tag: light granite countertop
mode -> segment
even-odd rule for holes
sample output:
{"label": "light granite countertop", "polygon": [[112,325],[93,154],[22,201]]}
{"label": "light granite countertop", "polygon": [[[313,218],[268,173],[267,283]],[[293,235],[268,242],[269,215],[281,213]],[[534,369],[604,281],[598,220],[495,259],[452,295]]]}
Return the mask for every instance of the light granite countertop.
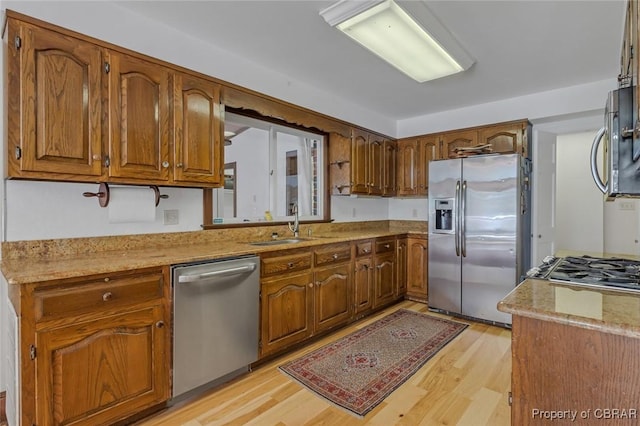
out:
{"label": "light granite countertop", "polygon": [[527,279],[510,292],[505,298],[498,303],[498,310],[515,315],[526,317],[615,334],[640,338],[640,293],[577,285],[552,282],[544,280]]}
{"label": "light granite countertop", "polygon": [[[251,245],[249,241],[261,241],[269,239],[264,237],[235,241],[231,238],[208,240],[202,237],[204,230],[187,234],[186,243],[179,238],[170,238],[163,242],[158,242],[156,237],[149,248],[140,247],[143,236],[136,236],[137,240],[122,238],[120,248],[112,249],[120,241],[117,237],[107,240],[110,249],[101,249],[95,239],[86,239],[87,250],[83,252],[81,244],[74,242],[65,244],[74,246],[69,250],[64,244],[59,242],[44,244],[39,242],[15,244],[13,250],[19,250],[27,255],[15,256],[4,256],[0,268],[9,285],[16,285],[144,268],[164,266],[262,253],[270,251],[310,247],[327,244],[406,234],[426,237],[426,232],[397,230],[355,230],[347,231],[327,232],[310,237],[301,242],[268,246]],[[53,254],[46,252],[55,250]]]}

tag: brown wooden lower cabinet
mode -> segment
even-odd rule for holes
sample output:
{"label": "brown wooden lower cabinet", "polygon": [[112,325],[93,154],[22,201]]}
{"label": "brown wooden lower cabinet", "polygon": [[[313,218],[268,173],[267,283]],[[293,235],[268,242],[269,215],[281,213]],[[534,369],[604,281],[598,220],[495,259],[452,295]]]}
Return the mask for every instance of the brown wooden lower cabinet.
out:
{"label": "brown wooden lower cabinet", "polygon": [[396,299],[403,299],[407,290],[407,259],[407,238],[403,237],[397,239],[396,244],[396,279],[394,293]]}
{"label": "brown wooden lower cabinet", "polygon": [[291,275],[281,278],[263,280],[261,287],[261,333],[260,352],[262,356],[277,352],[282,349],[304,340],[312,335],[313,327],[313,278],[311,272]]}
{"label": "brown wooden lower cabinet", "polygon": [[345,324],[350,320],[352,303],[351,298],[351,263],[342,263],[340,264],[321,268],[314,271],[314,332],[318,332],[326,330],[339,325]]}
{"label": "brown wooden lower cabinet", "polygon": [[426,238],[416,237],[409,237],[407,240],[407,298],[414,300],[427,302],[428,297],[428,242]]}
{"label": "brown wooden lower cabinet", "polygon": [[394,292],[395,286],[395,253],[386,253],[381,255],[375,255],[374,260],[374,308],[380,307],[389,304],[395,300],[395,296]]}
{"label": "brown wooden lower cabinet", "polygon": [[564,418],[555,417],[556,424],[573,424],[572,417],[578,425],[637,425],[640,420],[640,385],[638,372],[640,368],[640,339],[548,321],[513,315],[512,332],[512,424],[521,426],[534,425],[547,425],[553,422],[550,416],[565,416]]}
{"label": "brown wooden lower cabinet", "polygon": [[160,268],[33,284],[10,286],[10,298],[13,302],[20,325],[19,344],[21,393],[19,397],[21,402],[20,425],[85,425],[110,424],[127,418],[143,410],[164,402],[170,398],[171,330],[169,311],[169,268]]}

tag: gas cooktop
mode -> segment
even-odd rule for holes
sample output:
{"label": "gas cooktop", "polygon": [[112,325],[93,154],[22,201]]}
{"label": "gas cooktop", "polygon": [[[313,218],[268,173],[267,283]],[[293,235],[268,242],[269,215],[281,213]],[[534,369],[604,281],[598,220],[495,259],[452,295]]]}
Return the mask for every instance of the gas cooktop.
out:
{"label": "gas cooktop", "polygon": [[626,290],[640,291],[640,261],[620,258],[603,258],[588,256],[573,257],[573,256],[559,258],[547,256],[540,266],[533,268],[527,272],[527,277],[539,279],[547,279],[554,282],[578,284]]}

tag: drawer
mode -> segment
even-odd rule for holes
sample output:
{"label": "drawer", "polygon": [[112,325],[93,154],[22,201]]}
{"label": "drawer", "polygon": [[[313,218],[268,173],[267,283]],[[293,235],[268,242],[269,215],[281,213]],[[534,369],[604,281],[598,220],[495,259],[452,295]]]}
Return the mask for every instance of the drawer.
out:
{"label": "drawer", "polygon": [[375,241],[375,252],[376,254],[389,252],[394,252],[395,250],[395,239],[389,238],[391,239],[380,239]]}
{"label": "drawer", "polygon": [[357,257],[369,255],[373,253],[373,240],[367,240],[363,241],[357,242],[355,244],[356,249],[356,254],[355,254]]}
{"label": "drawer", "polygon": [[340,243],[338,244],[334,244],[322,246],[318,248],[314,251],[315,266],[317,266],[346,261],[351,260],[351,245],[348,243]]}
{"label": "drawer", "polygon": [[78,282],[60,287],[35,289],[34,293],[35,309],[35,321],[51,318],[115,308],[161,298],[163,297],[164,283],[163,274],[160,272],[148,274],[111,277],[106,277],[98,279]]}
{"label": "drawer", "polygon": [[303,270],[311,267],[311,253],[308,249],[301,251],[294,250],[272,253],[261,255],[261,275],[266,276]]}

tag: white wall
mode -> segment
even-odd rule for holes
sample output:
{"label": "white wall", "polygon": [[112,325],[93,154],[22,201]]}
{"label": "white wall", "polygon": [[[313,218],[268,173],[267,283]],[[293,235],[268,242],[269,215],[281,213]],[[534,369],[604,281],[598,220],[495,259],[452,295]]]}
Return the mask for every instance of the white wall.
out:
{"label": "white wall", "polygon": [[590,157],[591,145],[596,131],[557,135],[556,154],[556,230],[555,241],[557,250],[574,250],[581,251],[602,252],[604,237],[603,233],[604,213],[603,198],[602,194],[595,185],[590,173]]}
{"label": "white wall", "polygon": [[397,137],[404,137],[499,122],[527,118],[534,124],[548,120],[564,119],[573,115],[599,111],[603,109],[609,91],[618,87],[616,78],[611,78],[586,84],[574,86],[472,106],[398,121]]}
{"label": "white wall", "polygon": [[428,221],[428,198],[393,198],[389,199],[389,207],[388,218],[392,220],[407,220]]}
{"label": "white wall", "polygon": [[640,200],[620,198],[613,201],[604,202],[604,251],[610,253],[625,255],[625,254],[639,256],[640,254]]}

